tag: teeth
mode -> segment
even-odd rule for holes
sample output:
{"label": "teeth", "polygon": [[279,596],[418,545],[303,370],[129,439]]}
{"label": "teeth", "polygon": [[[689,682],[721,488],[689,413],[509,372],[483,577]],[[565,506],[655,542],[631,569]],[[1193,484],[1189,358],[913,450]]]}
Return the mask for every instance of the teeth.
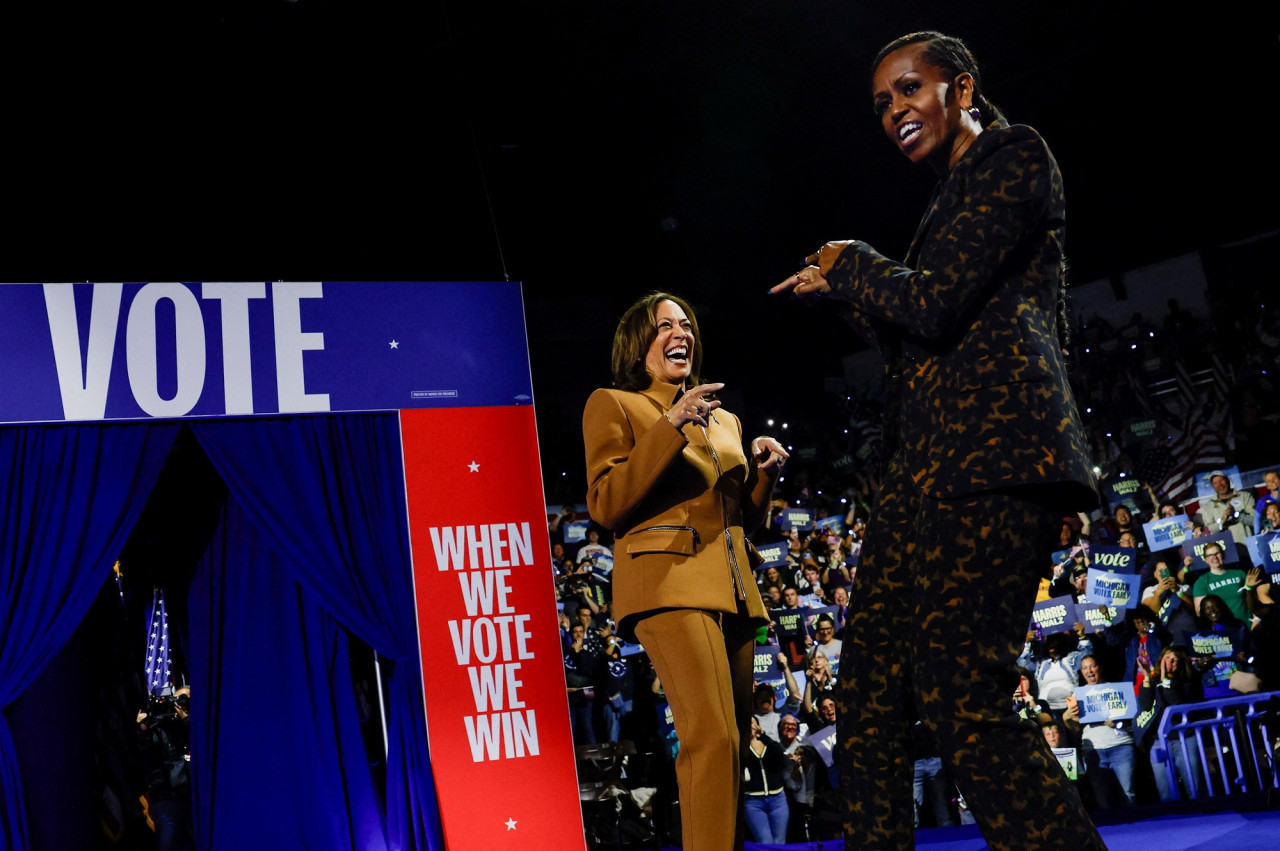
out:
{"label": "teeth", "polygon": [[909,122],[899,127],[898,132],[900,141],[906,141],[907,138],[919,132],[923,125],[919,122]]}
{"label": "teeth", "polygon": [[666,354],[667,357],[673,359],[683,359],[687,357],[687,348],[682,346],[669,350]]}

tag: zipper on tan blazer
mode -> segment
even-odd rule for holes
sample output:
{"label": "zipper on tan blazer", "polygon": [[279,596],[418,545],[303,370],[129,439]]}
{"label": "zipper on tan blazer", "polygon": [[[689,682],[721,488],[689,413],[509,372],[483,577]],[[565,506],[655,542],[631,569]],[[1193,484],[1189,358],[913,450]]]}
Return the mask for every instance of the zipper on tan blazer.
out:
{"label": "zipper on tan blazer", "polygon": [[679,525],[668,525],[664,524],[651,526],[640,529],[633,530],[627,534],[632,535],[642,532],[655,531],[688,531],[692,533],[695,550],[701,546],[700,536],[697,529],[693,526]]}
{"label": "zipper on tan blazer", "polygon": [[[732,540],[728,513],[723,494],[718,492],[721,509],[727,555],[732,571],[731,580],[735,597],[745,601],[746,596]],[[705,426],[699,426],[703,435],[717,473],[717,481],[724,475],[716,451],[710,440]]]}

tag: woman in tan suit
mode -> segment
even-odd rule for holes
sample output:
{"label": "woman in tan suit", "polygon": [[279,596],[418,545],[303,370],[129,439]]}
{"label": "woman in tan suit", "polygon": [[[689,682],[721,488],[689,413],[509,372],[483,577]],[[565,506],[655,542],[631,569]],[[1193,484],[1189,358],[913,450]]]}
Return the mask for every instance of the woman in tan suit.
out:
{"label": "woman in tan suit", "polygon": [[768,619],[748,561],[747,532],[763,522],[774,483],[788,454],[775,439],[760,436],[751,442],[750,458],[744,451],[741,424],[712,395],[724,385],[698,383],[702,352],[692,308],[677,296],[654,292],[633,304],[622,316],[614,337],[612,359],[615,389],[597,389],[587,401],[583,423],[588,479],[588,508],[593,520],[615,531],[614,610],[623,637],[640,640],[650,656],[670,702],[681,747],[676,761],[685,851],[711,851],[742,847],[740,742],[749,736],[754,632]]}

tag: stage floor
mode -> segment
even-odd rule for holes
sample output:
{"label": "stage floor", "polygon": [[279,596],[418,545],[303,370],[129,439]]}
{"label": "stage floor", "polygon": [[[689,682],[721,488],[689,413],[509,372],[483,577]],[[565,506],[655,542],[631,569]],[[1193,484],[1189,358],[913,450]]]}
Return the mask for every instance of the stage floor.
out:
{"label": "stage floor", "polygon": [[[1136,822],[1098,826],[1109,851],[1200,851],[1249,851],[1280,848],[1280,811],[1246,813],[1224,812],[1207,815],[1167,815]],[[975,826],[922,830],[917,833],[917,847],[931,851],[979,851],[988,847]]]}
{"label": "stage floor", "polygon": [[[1225,851],[1272,851],[1280,848],[1280,810],[1221,811],[1210,813],[1173,813],[1166,807],[1137,808],[1127,814],[1139,816],[1138,820],[1120,821],[1121,813],[1103,814],[1098,820],[1100,833],[1110,851]],[[917,847],[923,851],[983,851],[987,846],[975,825],[950,828],[920,829],[917,833]],[[746,851],[843,851],[839,842],[825,841],[784,845],[746,843]],[[1113,823],[1106,823],[1108,814],[1113,818]]]}

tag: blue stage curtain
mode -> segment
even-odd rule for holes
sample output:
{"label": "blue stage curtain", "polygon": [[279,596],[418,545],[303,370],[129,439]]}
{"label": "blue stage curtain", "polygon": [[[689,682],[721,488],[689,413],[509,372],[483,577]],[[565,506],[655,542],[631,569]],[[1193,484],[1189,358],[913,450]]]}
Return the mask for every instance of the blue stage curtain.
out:
{"label": "blue stage curtain", "polygon": [[193,423],[194,431],[234,498],[244,505],[248,521],[258,526],[299,582],[346,627],[395,663],[388,689],[387,839],[391,851],[420,851],[443,848],[427,742],[408,539],[398,414],[350,414],[272,419],[202,421]]}
{"label": "blue stage curtain", "polygon": [[349,666],[346,631],[292,575],[271,543],[247,517],[233,495],[225,505],[212,540],[199,564],[191,585],[190,662],[193,684],[191,726],[193,825],[198,849],[307,849],[313,851],[386,851],[387,844],[366,759]]}
{"label": "blue stage curtain", "polygon": [[[177,425],[133,424],[0,427],[0,482],[7,488],[0,504],[0,646],[0,708],[9,706],[69,639],[88,611],[145,503],[176,436]],[[25,849],[28,844],[21,780],[8,723],[0,712],[0,848]]]}

